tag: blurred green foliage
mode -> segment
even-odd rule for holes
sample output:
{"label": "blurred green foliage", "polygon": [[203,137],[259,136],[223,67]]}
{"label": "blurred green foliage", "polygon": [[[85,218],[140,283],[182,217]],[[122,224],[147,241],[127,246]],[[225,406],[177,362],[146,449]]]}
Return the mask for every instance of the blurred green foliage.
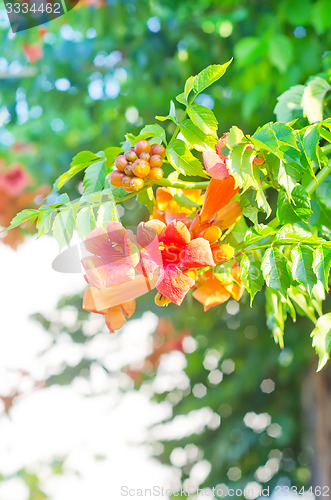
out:
{"label": "blurred green foliage", "polygon": [[[118,145],[129,131],[136,133],[144,124],[153,123],[155,114],[166,115],[168,103],[190,74],[195,74],[208,64],[223,63],[234,56],[234,61],[223,80],[202,96],[201,103],[211,107],[222,124],[220,134],[235,123],[246,132],[253,132],[257,126],[274,119],[273,109],[278,95],[293,85],[302,84],[312,75],[330,73],[331,20],[328,0],[248,0],[202,0],[173,2],[169,0],[112,0],[102,9],[79,7],[48,25],[43,38],[36,28],[13,36],[2,20],[0,70],[0,153],[12,161],[21,160],[41,183],[52,183],[69,165],[72,157],[80,150],[97,151],[111,145]],[[197,342],[196,349],[188,355],[185,372],[189,379],[189,390],[173,389],[154,396],[156,400],[173,402],[173,417],[206,407],[222,418],[220,428],[205,427],[202,433],[163,442],[160,459],[171,464],[173,448],[183,448],[188,458],[182,466],[183,479],[188,478],[193,466],[202,456],[212,464],[211,473],[206,483],[210,486],[223,482],[240,486],[256,478],[256,471],[274,457],[278,465],[267,484],[275,485],[284,475],[298,485],[310,483],[311,451],[304,442],[301,418],[300,391],[313,354],[308,336],[304,337],[301,332],[311,330],[300,318],[297,325],[289,324],[285,350],[280,352],[265,325],[263,296],[250,309],[247,300],[240,304],[240,311],[232,316],[223,305],[206,313],[190,304],[180,310],[173,306],[155,313],[169,316],[177,328],[189,327]],[[65,367],[63,373],[54,374],[47,382],[68,384],[82,372],[87,373],[94,360],[83,360],[77,367]],[[73,342],[87,342],[81,326],[88,313],[81,311],[81,297],[75,303],[71,297],[67,302],[79,310],[79,322],[70,334]],[[270,415],[267,425],[258,433],[244,423],[245,415],[252,413]],[[28,62],[23,50],[26,43],[42,45],[44,56],[34,64]],[[221,354],[218,368],[205,368],[207,356]],[[139,299],[137,317],[151,305],[151,297]],[[275,382],[275,390],[267,393],[259,389],[264,380]],[[35,143],[35,150],[28,149],[13,150],[12,146],[20,143]],[[212,384],[211,372],[219,369],[223,379],[220,383]],[[192,389],[198,385],[204,397],[193,396]],[[39,317],[47,330],[51,327],[50,320]],[[60,335],[63,325],[51,328]],[[145,375],[147,384],[155,375]],[[190,458],[189,449],[199,451]]]}
{"label": "blurred green foliage", "polygon": [[[199,0],[192,5],[190,0],[180,2],[139,0],[124,1],[112,0],[102,9],[80,7],[46,25],[48,31],[43,37],[38,29],[32,29],[12,37],[6,28],[2,29],[0,69],[1,84],[0,91],[2,121],[4,126],[0,134],[0,142],[3,155],[14,141],[33,142],[38,146],[36,154],[21,151],[19,155],[42,182],[54,180],[60,172],[66,169],[75,153],[85,149],[97,151],[111,145],[118,145],[128,131],[136,132],[144,124],[153,122],[155,114],[167,114],[167,104],[182,86],[188,75],[197,73],[208,64],[223,63],[234,56],[234,61],[220,85],[215,86],[201,97],[202,102],[212,108],[222,124],[220,134],[234,124],[251,133],[257,126],[275,118],[272,111],[278,95],[293,85],[305,82],[310,75],[326,71],[330,68],[331,55],[328,51],[331,39],[327,0],[311,1],[222,1]],[[26,44],[43,46],[44,55],[39,61],[28,63],[26,55]]]}

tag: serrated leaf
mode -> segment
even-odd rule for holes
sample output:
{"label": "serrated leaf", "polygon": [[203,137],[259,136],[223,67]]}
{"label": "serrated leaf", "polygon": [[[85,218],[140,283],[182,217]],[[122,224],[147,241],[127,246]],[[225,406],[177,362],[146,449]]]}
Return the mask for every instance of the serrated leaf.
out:
{"label": "serrated leaf", "polygon": [[298,117],[302,117],[302,111],[301,102],[303,94],[305,87],[302,85],[297,85],[292,87],[277,98],[277,103],[274,109],[275,115],[276,113],[277,121],[282,122],[289,122]]}
{"label": "serrated leaf", "polygon": [[30,221],[35,221],[38,217],[40,212],[37,210],[29,209],[25,209],[16,215],[12,220],[8,228],[5,229],[0,232],[4,232],[19,226],[20,225],[25,222]]}
{"label": "serrated leaf", "polygon": [[275,132],[269,127],[262,128],[255,132],[251,138],[252,142],[256,150],[266,150],[271,152],[275,154],[278,148],[278,144]]}
{"label": "serrated leaf", "polygon": [[288,269],[287,263],[287,259],[279,249],[275,247],[272,247],[267,250],[262,261],[261,268],[264,278],[268,286],[274,290],[279,292],[286,296],[287,289],[290,287],[291,281]]}
{"label": "serrated leaf", "polygon": [[316,325],[314,329],[311,334],[312,339],[312,345],[319,357],[318,370],[316,371],[320,371],[325,365],[330,358],[331,342],[331,312],[318,318]]}
{"label": "serrated leaf", "polygon": [[80,238],[84,240],[88,234],[96,228],[96,224],[92,207],[85,207],[78,211],[76,218],[76,226],[77,232]]}
{"label": "serrated leaf", "polygon": [[180,125],[180,130],[185,139],[191,147],[195,148],[196,150],[201,152],[205,151],[214,147],[217,139],[212,135],[207,135],[190,120],[186,120]]}
{"label": "serrated leaf", "polygon": [[311,244],[318,244],[324,241],[322,239],[316,236],[297,225],[286,225],[279,230],[275,236],[275,240],[280,244],[304,243]]}
{"label": "serrated leaf", "polygon": [[260,241],[275,234],[276,234],[276,230],[272,228],[269,226],[261,224],[258,224],[248,229],[248,231],[246,232],[244,240],[247,245],[245,246],[250,245],[255,244]]}
{"label": "serrated leaf", "polygon": [[313,287],[317,282],[316,276],[313,271],[313,251],[308,247],[304,245],[299,245],[291,250],[291,256],[293,260],[292,265],[292,274],[293,278],[305,287],[311,297]]}
{"label": "serrated leaf", "polygon": [[103,189],[106,177],[107,172],[104,160],[95,163],[89,166],[86,170],[83,182],[84,190],[84,194],[88,194],[100,191]]}
{"label": "serrated leaf", "polygon": [[290,126],[285,123],[280,122],[276,122],[271,124],[270,127],[274,132],[278,141],[295,149],[298,149],[296,138],[296,137],[293,131]]}
{"label": "serrated leaf", "polygon": [[261,261],[254,258],[254,256],[248,254],[244,254],[241,261],[240,265],[241,269],[241,278],[246,289],[249,293],[251,298],[251,306],[255,296],[257,292],[261,290],[264,283],[264,279],[261,270]]}
{"label": "serrated leaf", "polygon": [[166,143],[166,134],[164,130],[160,125],[156,124],[152,124],[150,125],[146,125],[141,131],[138,137],[140,137],[140,135],[144,135],[144,138],[155,137],[159,137],[162,141],[162,142]]}
{"label": "serrated leaf", "polygon": [[207,175],[200,161],[194,157],[192,153],[187,149],[186,143],[179,139],[175,139],[170,142],[167,151],[167,158],[174,168],[180,172],[185,175],[207,177]]}
{"label": "serrated leaf", "polygon": [[278,204],[277,213],[280,223],[283,224],[295,223],[301,220],[307,222],[312,213],[309,197],[307,193],[301,185],[296,185],[293,189],[291,193],[291,199],[288,198],[285,192],[280,192],[278,199]]}
{"label": "serrated leaf", "polygon": [[309,123],[321,122],[323,119],[323,101],[326,94],[331,88],[328,82],[324,79],[317,76],[310,80],[305,87],[302,98],[301,105],[303,109],[303,115],[308,118]]}
{"label": "serrated leaf", "polygon": [[232,61],[232,58],[231,60],[222,65],[216,64],[218,65],[211,65],[204,69],[199,74],[194,77],[193,89],[196,94],[200,93],[223,76],[227,68]]}
{"label": "serrated leaf", "polygon": [[60,250],[66,245],[69,245],[74,231],[75,221],[73,211],[71,207],[62,210],[57,214],[54,220],[53,227],[53,237],[57,240]]}
{"label": "serrated leaf", "polygon": [[78,173],[86,168],[93,163],[101,159],[101,157],[89,151],[82,151],[76,155],[73,159],[71,163],[71,168],[57,179],[54,184],[54,189],[59,189],[73,177]]}
{"label": "serrated leaf", "polygon": [[213,112],[208,108],[204,106],[197,104],[193,104],[187,108],[188,114],[194,125],[195,125],[203,132],[208,135],[212,135],[216,136],[217,134],[218,123],[216,118]]}
{"label": "serrated leaf", "polygon": [[269,216],[271,212],[271,209],[266,199],[262,186],[260,176],[260,170],[259,166],[253,164],[253,158],[255,155],[254,150],[246,148],[246,144],[242,143],[234,146],[230,154],[231,161],[228,164],[229,170],[235,179],[236,183],[242,190],[244,192],[252,186],[256,192],[256,200],[259,208],[263,210]]}
{"label": "serrated leaf", "polygon": [[325,289],[328,290],[328,280],[330,271],[331,263],[331,247],[324,245],[322,245],[314,250],[314,254],[313,269],[316,276],[319,281],[321,281]]}
{"label": "serrated leaf", "polygon": [[229,132],[226,137],[226,142],[229,148],[231,149],[236,145],[242,142],[242,141],[245,137],[244,134],[241,129],[240,129],[236,126],[232,126],[229,131]]}
{"label": "serrated leaf", "polygon": [[241,194],[239,202],[240,208],[243,216],[247,217],[248,219],[252,221],[254,225],[258,225],[258,206],[256,200],[256,191],[252,188],[250,188]]}
{"label": "serrated leaf", "polygon": [[116,209],[116,205],[114,201],[115,200],[112,200],[102,204],[98,210],[97,219],[97,225],[106,228],[109,222],[112,221],[118,222],[118,219]]}
{"label": "serrated leaf", "polygon": [[36,226],[38,233],[38,238],[43,235],[48,233],[50,231],[51,225],[51,221],[53,212],[52,209],[48,209],[50,210],[40,211],[40,212]]}

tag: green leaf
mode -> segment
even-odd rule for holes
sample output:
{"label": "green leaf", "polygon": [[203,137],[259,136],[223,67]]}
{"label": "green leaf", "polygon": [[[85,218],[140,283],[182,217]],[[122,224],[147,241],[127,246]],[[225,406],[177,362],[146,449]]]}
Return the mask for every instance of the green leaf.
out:
{"label": "green leaf", "polygon": [[75,224],[75,220],[72,208],[71,207],[63,209],[59,212],[55,218],[53,225],[53,237],[57,240],[60,250],[66,245],[69,245],[73,234]]}
{"label": "green leaf", "polygon": [[296,185],[293,189],[291,193],[291,198],[289,199],[285,192],[280,192],[278,199],[278,204],[277,213],[279,220],[281,224],[295,223],[301,220],[307,222],[309,218],[312,213],[309,197],[307,193],[301,185]]}
{"label": "green leaf", "polygon": [[242,142],[245,138],[244,134],[241,129],[240,129],[236,126],[232,126],[229,131],[228,135],[226,137],[226,142],[229,148],[233,149],[234,146]]}
{"label": "green leaf", "polygon": [[331,247],[324,245],[322,245],[314,250],[314,254],[313,269],[315,273],[318,280],[321,281],[325,289],[328,290],[328,280],[330,271],[331,263]]}
{"label": "green leaf", "polygon": [[285,306],[276,292],[275,294],[271,289],[267,288],[266,291],[266,304],[267,324],[268,328],[272,331],[274,338],[275,342],[279,344],[280,348],[284,348],[284,340],[283,340],[286,315]]}
{"label": "green leaf", "polygon": [[278,148],[278,144],[275,132],[268,126],[261,128],[256,132],[255,132],[251,138],[252,142],[256,150],[267,150],[275,154]]}
{"label": "green leaf", "polygon": [[96,228],[96,224],[92,207],[83,207],[78,213],[76,219],[76,226],[77,232],[80,238],[84,240],[88,234]]}
{"label": "green leaf", "polygon": [[330,358],[331,342],[331,312],[318,318],[316,325],[314,329],[311,334],[312,339],[312,345],[319,357],[318,370],[316,371],[320,371],[325,365]]}
{"label": "green leaf", "polygon": [[270,61],[281,73],[285,73],[287,69],[293,58],[293,47],[290,38],[283,34],[272,34],[269,40],[269,49],[268,53]]}
{"label": "green leaf", "polygon": [[179,205],[183,207],[188,208],[200,207],[200,205],[192,200],[186,196],[184,194],[181,189],[174,189],[172,190],[174,199]]}
{"label": "green leaf", "polygon": [[260,57],[265,50],[265,45],[261,38],[249,36],[240,39],[234,46],[234,57],[237,68],[252,66],[259,56]]}
{"label": "green leaf", "polygon": [[303,109],[303,115],[308,118],[309,123],[321,122],[323,119],[323,101],[327,92],[331,90],[331,86],[329,84],[326,80],[322,78],[317,76],[308,82],[305,88],[302,98],[301,105]]}
{"label": "green leaf", "polygon": [[259,166],[253,164],[252,160],[255,155],[254,151],[251,149],[246,149],[246,144],[242,143],[234,147],[230,155],[231,161],[229,164],[229,171],[234,176],[237,186],[238,184],[244,193],[248,188],[253,187],[256,191],[256,200],[259,208],[263,210],[269,216],[271,212],[271,209],[266,199],[262,186],[260,176],[260,170]]}
{"label": "green leaf", "polygon": [[73,159],[71,163],[71,168],[57,179],[54,184],[54,190],[59,189],[73,177],[78,173],[86,168],[93,163],[99,161],[101,157],[89,151],[82,151],[76,155]]}
{"label": "green leaf", "polygon": [[305,291],[304,293],[299,286],[290,286],[292,287],[288,290],[288,294],[292,301],[295,303],[297,312],[303,316],[307,316],[312,322],[316,323],[315,310]]}
{"label": "green leaf", "polygon": [[161,138],[162,142],[166,143],[166,134],[164,130],[160,125],[156,124],[152,124],[150,125],[146,125],[141,131],[138,137],[140,138],[141,134],[142,135],[146,138],[152,137],[156,137]]}
{"label": "green leaf", "polygon": [[256,200],[256,194],[255,190],[251,187],[243,193],[241,195],[239,201],[240,208],[243,216],[247,217],[250,220],[256,225],[258,224],[258,206]]}
{"label": "green leaf", "polygon": [[272,228],[269,226],[261,224],[258,224],[254,226],[250,228],[249,228],[245,235],[245,236],[244,240],[247,247],[248,243],[250,245],[255,244],[260,241],[275,234],[276,234],[276,230]]}
{"label": "green leaf", "polygon": [[108,202],[102,204],[98,210],[97,219],[97,226],[100,226],[106,228],[109,222],[112,221],[118,222],[118,219],[116,209],[116,205],[113,199],[110,201],[106,201]]}
{"label": "green leaf", "polygon": [[296,149],[298,149],[296,138],[296,137],[293,131],[290,126],[284,123],[278,122],[274,123],[273,122],[270,126],[271,130],[273,130],[275,134],[277,139],[279,142],[292,147]]}
{"label": "green leaf", "polygon": [[257,260],[254,256],[248,254],[244,254],[241,260],[241,278],[246,289],[249,293],[251,298],[251,306],[255,296],[257,292],[261,290],[264,283],[264,279],[261,270],[261,260]]}
{"label": "green leaf", "polygon": [[173,166],[178,171],[185,175],[207,177],[207,175],[200,161],[194,157],[192,153],[188,149],[184,141],[178,139],[174,139],[174,140],[170,142],[167,151],[167,157],[169,161]]}
{"label": "green leaf", "polygon": [[198,94],[204,90],[223,76],[227,68],[232,61],[232,58],[231,60],[222,65],[216,64],[218,65],[211,65],[204,69],[199,74],[194,77],[193,87],[194,93]]}
{"label": "green leaf", "polygon": [[276,113],[277,121],[282,122],[289,122],[298,117],[302,117],[302,111],[301,102],[303,94],[305,87],[302,85],[297,85],[292,87],[277,98],[277,103],[274,109],[275,115]]}
{"label": "green leaf", "polygon": [[299,245],[292,249],[291,254],[293,260],[292,265],[292,277],[296,280],[306,288],[310,296],[311,296],[313,288],[317,281],[316,276],[313,270],[313,253],[312,249],[303,245]]}
{"label": "green leaf", "polygon": [[186,99],[185,96],[184,92],[176,96],[176,99],[177,101],[185,106],[187,106],[187,104],[188,104]]}
{"label": "green leaf", "polygon": [[278,183],[284,188],[289,199],[291,196],[291,194],[295,186],[300,179],[301,175],[297,168],[291,163],[285,163],[282,161],[280,161],[277,179]]}
{"label": "green leaf", "polygon": [[119,155],[123,153],[123,152],[122,148],[118,147],[109,147],[104,150],[105,158],[106,156],[105,164],[107,168],[108,169],[109,169],[113,166],[115,158]]}
{"label": "green leaf", "polygon": [[172,120],[176,125],[177,123],[176,112],[174,102],[172,101],[170,101],[170,107],[169,114],[166,116],[156,116],[155,118],[160,121]]}
{"label": "green leaf", "polygon": [[211,135],[207,135],[199,128],[190,120],[186,120],[180,125],[180,130],[185,139],[191,147],[193,147],[198,151],[202,152],[211,149],[215,146],[216,141],[215,136]]}
{"label": "green leaf", "polygon": [[40,213],[38,210],[29,209],[25,209],[17,214],[12,220],[9,227],[0,232],[4,232],[19,226],[20,225],[25,222],[29,221],[33,222],[37,219]]}
{"label": "green leaf", "polygon": [[308,161],[310,165],[314,166],[312,162],[315,162],[319,166],[319,159],[317,153],[317,147],[319,143],[320,134],[319,133],[319,127],[315,125],[310,125],[312,126],[308,127],[303,137],[303,145],[306,156]]}
{"label": "green leaf", "polygon": [[231,272],[233,264],[233,263],[232,259],[230,261],[222,263],[211,269],[212,272],[216,278],[224,284],[225,283],[230,283],[233,281],[233,277]]}
{"label": "green leaf", "polygon": [[195,77],[194,76],[190,76],[186,81],[185,83],[184,90],[184,94],[186,101],[188,98],[189,94],[193,88],[194,83],[195,79]]}
{"label": "green leaf", "polygon": [[83,182],[84,190],[84,194],[88,194],[100,191],[103,189],[106,177],[107,172],[104,160],[95,163],[89,166],[86,170]]}
{"label": "green leaf", "polygon": [[151,214],[153,213],[153,209],[156,203],[152,187],[150,187],[146,190],[145,190],[138,194],[137,198],[138,202],[145,206],[146,206],[149,211],[150,215]]}
{"label": "green leaf", "polygon": [[48,209],[50,210],[40,211],[36,227],[38,232],[38,238],[43,235],[48,233],[50,231],[51,225],[52,216],[53,212],[52,209]]}
{"label": "green leaf", "polygon": [[281,228],[277,233],[275,237],[275,241],[279,244],[286,244],[305,243],[314,245],[315,244],[319,244],[325,240],[316,236],[297,225],[286,225]]}
{"label": "green leaf", "polygon": [[261,268],[264,278],[268,286],[274,290],[280,292],[285,296],[288,288],[290,287],[291,281],[288,269],[287,260],[283,253],[279,249],[275,247],[270,247],[265,253],[264,257],[262,261]]}
{"label": "green leaf", "polygon": [[187,108],[188,114],[192,121],[194,125],[195,125],[203,132],[208,135],[212,135],[217,136],[217,132],[218,124],[217,120],[213,112],[208,108],[204,106],[197,104],[193,104]]}

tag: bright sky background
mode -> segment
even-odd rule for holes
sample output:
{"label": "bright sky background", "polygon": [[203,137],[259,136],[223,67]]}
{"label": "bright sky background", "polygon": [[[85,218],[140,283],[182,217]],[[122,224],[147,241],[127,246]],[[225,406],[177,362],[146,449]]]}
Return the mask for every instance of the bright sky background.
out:
{"label": "bright sky background", "polygon": [[[147,425],[160,419],[166,410],[148,401],[148,395],[130,392],[119,400],[116,389],[105,391],[108,382],[100,373],[96,373],[94,383],[102,389],[100,396],[89,398],[83,397],[84,383],[77,383],[72,387],[53,387],[37,391],[23,397],[14,406],[9,417],[2,413],[0,417],[0,473],[7,475],[24,466],[36,471],[43,480],[43,485],[53,500],[116,500],[121,498],[120,489],[122,485],[146,488],[169,481],[169,470],[148,457],[149,449],[139,443],[146,437]],[[61,296],[80,291],[86,286],[82,276],[56,273],[50,266],[58,251],[56,242],[49,237],[38,240],[30,239],[15,252],[4,245],[0,246],[1,304],[0,356],[0,394],[5,395],[18,383],[14,369],[25,369],[32,373],[36,379],[41,379],[63,360],[78,361],[82,354],[63,344],[62,348],[53,351],[49,356],[38,358],[38,354],[49,345],[51,337],[40,325],[28,319],[29,315],[38,311],[46,313],[54,311],[57,301]],[[155,318],[147,313],[144,321],[136,322],[122,336],[119,346],[111,348],[112,340],[106,333],[93,347],[95,355],[103,355],[110,366],[118,363],[116,349],[125,349],[127,358],[132,358],[132,350],[139,348],[133,336],[140,340],[140,353],[146,349],[147,338],[155,325]],[[28,492],[22,480],[18,478],[0,484],[0,500],[28,500]],[[61,457],[67,454],[68,458],[65,464],[66,475],[51,477],[47,464],[55,456]],[[105,456],[105,460],[94,460],[93,455]],[[30,387],[20,386],[28,392]]]}

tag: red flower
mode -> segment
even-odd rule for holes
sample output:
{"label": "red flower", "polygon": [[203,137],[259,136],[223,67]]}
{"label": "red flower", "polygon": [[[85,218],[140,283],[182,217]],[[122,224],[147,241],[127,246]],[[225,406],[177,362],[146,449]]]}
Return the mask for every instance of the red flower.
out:
{"label": "red flower", "polygon": [[[173,220],[170,224],[166,225],[158,220],[158,229],[154,233],[155,241],[157,241],[160,252],[162,264],[159,277],[156,284],[156,289],[165,297],[179,306],[190,289],[196,281],[187,274],[188,270],[206,266],[214,266],[215,264],[212,255],[210,244],[205,238],[199,238],[191,239],[191,235],[185,224],[180,221]],[[149,221],[146,223],[140,223],[138,227],[137,236],[138,241],[143,247],[146,243],[147,235],[151,236],[151,226],[156,221]],[[155,248],[151,255],[148,251],[147,256],[155,262]]]}
{"label": "red flower", "polygon": [[97,228],[89,234],[85,241],[85,248],[94,255],[82,258],[82,263],[85,269],[88,283],[92,286],[98,288],[107,288],[118,285],[135,279],[135,267],[139,261],[139,252],[136,243],[135,237],[131,231],[127,231],[119,222],[109,222],[107,226],[107,230],[101,227]]}

